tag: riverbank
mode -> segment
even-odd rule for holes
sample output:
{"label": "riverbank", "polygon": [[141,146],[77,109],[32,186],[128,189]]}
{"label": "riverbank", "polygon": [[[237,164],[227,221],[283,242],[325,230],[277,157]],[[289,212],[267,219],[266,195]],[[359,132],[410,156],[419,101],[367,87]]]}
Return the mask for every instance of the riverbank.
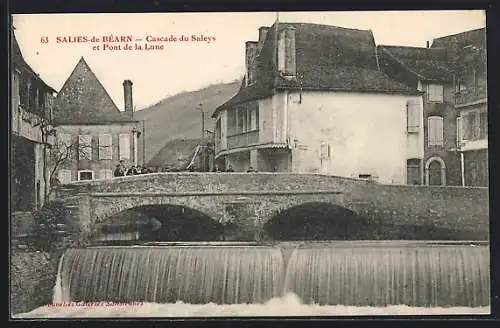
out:
{"label": "riverbank", "polygon": [[49,260],[46,254],[39,252],[31,252],[21,249],[13,248],[11,255],[10,291],[11,303],[11,313],[27,312],[49,303],[52,299],[54,285],[57,273],[57,265],[58,259]]}

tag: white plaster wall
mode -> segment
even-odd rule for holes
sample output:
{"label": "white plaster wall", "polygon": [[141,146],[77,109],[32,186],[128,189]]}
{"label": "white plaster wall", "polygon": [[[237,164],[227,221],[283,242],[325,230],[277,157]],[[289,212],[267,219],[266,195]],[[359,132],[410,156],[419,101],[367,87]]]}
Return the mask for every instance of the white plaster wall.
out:
{"label": "white plaster wall", "polygon": [[[417,135],[408,136],[406,132],[406,101],[412,99],[419,99],[422,104],[421,96],[361,93],[331,92],[302,92],[302,94],[290,93],[287,97],[288,125],[292,155],[292,172],[317,172],[348,177],[356,177],[360,174],[370,174],[378,176],[378,181],[382,183],[401,184],[406,183],[406,159],[411,158],[423,158],[423,127]],[[320,149],[322,142],[330,144],[330,159],[320,160]]]}

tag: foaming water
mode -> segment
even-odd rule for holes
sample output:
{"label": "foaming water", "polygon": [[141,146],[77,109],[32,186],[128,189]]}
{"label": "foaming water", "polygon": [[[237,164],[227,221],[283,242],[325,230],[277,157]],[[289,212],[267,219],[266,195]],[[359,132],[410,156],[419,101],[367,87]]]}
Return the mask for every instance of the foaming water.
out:
{"label": "foaming water", "polygon": [[459,242],[382,242],[286,243],[264,246],[236,243],[205,243],[196,245],[179,243],[157,246],[117,247],[96,247],[68,250],[61,260],[53,301],[84,301],[143,302],[149,304],[175,304],[179,302],[189,303],[189,311],[196,311],[198,304],[208,305],[227,304],[233,310],[246,304],[245,311],[256,310],[270,300],[280,300],[285,295],[295,295],[299,300],[300,308],[319,307],[326,311],[324,306],[335,312],[338,306],[368,307],[409,306],[413,308],[448,308],[455,307],[478,308],[489,306],[489,251],[486,245]]}
{"label": "foaming water", "polygon": [[16,318],[46,318],[69,317],[73,318],[104,317],[213,317],[218,317],[283,316],[371,316],[394,315],[483,315],[490,314],[490,307],[477,307],[473,308],[461,307],[434,308],[412,307],[402,305],[382,307],[362,307],[338,305],[334,306],[323,306],[315,304],[303,304],[298,296],[294,294],[288,294],[280,298],[274,298],[262,304],[243,304],[221,305],[212,303],[202,304],[188,304],[181,302],[167,304],[145,303],[135,306],[83,307],[58,307],[44,306],[27,313],[15,315]]}

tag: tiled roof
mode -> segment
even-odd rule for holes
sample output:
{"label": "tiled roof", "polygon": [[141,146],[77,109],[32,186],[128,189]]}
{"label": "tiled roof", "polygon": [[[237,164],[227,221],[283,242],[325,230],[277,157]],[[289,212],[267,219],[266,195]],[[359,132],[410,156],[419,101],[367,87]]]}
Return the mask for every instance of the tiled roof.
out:
{"label": "tiled roof", "polygon": [[158,153],[150,160],[148,164],[149,166],[168,167],[176,167],[181,168],[189,164],[189,162],[192,158],[197,147],[201,143],[201,139],[174,139],[168,141]]}
{"label": "tiled roof", "polygon": [[124,122],[137,122],[127,113],[120,111],[103,86],[82,57],[68,78],[58,94],[54,104],[54,108],[53,112],[55,124],[100,124]]}
{"label": "tiled roof", "polygon": [[453,74],[451,68],[449,67],[445,49],[437,48],[424,48],[418,47],[396,46],[381,45],[377,47],[379,53],[385,52],[389,56],[398,63],[405,69],[420,79],[427,81],[453,81]]}
{"label": "tiled roof", "polygon": [[399,82],[395,81],[379,70],[377,60],[375,42],[371,31],[351,29],[325,25],[304,23],[279,23],[278,31],[290,26],[295,28],[296,62],[296,69],[297,77],[295,81],[285,79],[279,75],[276,68],[277,64],[276,23],[271,27],[264,42],[261,50],[254,63],[256,67],[256,82],[252,85],[245,88],[245,80],[238,94],[216,110],[213,116],[221,109],[251,100],[263,98],[272,94],[277,89],[331,90],[338,91],[376,92],[391,92],[412,93],[416,91]]}
{"label": "tiled roof", "polygon": [[472,45],[481,48],[486,48],[486,28],[480,28],[455,34],[434,39],[432,43],[431,48],[459,49],[469,45]]}
{"label": "tiled roof", "polygon": [[11,59],[12,65],[18,69],[26,72],[33,75],[36,79],[40,81],[43,86],[50,91],[54,93],[57,92],[53,88],[46,84],[32,68],[28,65],[24,59],[22,54],[17,40],[15,36],[14,30],[15,29],[11,28]]}

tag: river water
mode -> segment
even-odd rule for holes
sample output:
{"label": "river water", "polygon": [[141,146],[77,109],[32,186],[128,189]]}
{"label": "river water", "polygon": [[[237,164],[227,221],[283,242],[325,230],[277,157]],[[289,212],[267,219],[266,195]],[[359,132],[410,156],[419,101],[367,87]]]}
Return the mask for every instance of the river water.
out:
{"label": "river water", "polygon": [[237,316],[260,315],[268,316],[311,315],[471,314],[489,314],[490,282],[489,249],[486,244],[477,242],[363,241],[364,242],[286,243],[263,245],[232,243],[178,244],[117,247],[93,247],[82,249],[68,249],[61,259],[54,295],[54,305],[70,302],[119,302],[117,306],[49,306],[40,308],[22,316],[203,316]]}

